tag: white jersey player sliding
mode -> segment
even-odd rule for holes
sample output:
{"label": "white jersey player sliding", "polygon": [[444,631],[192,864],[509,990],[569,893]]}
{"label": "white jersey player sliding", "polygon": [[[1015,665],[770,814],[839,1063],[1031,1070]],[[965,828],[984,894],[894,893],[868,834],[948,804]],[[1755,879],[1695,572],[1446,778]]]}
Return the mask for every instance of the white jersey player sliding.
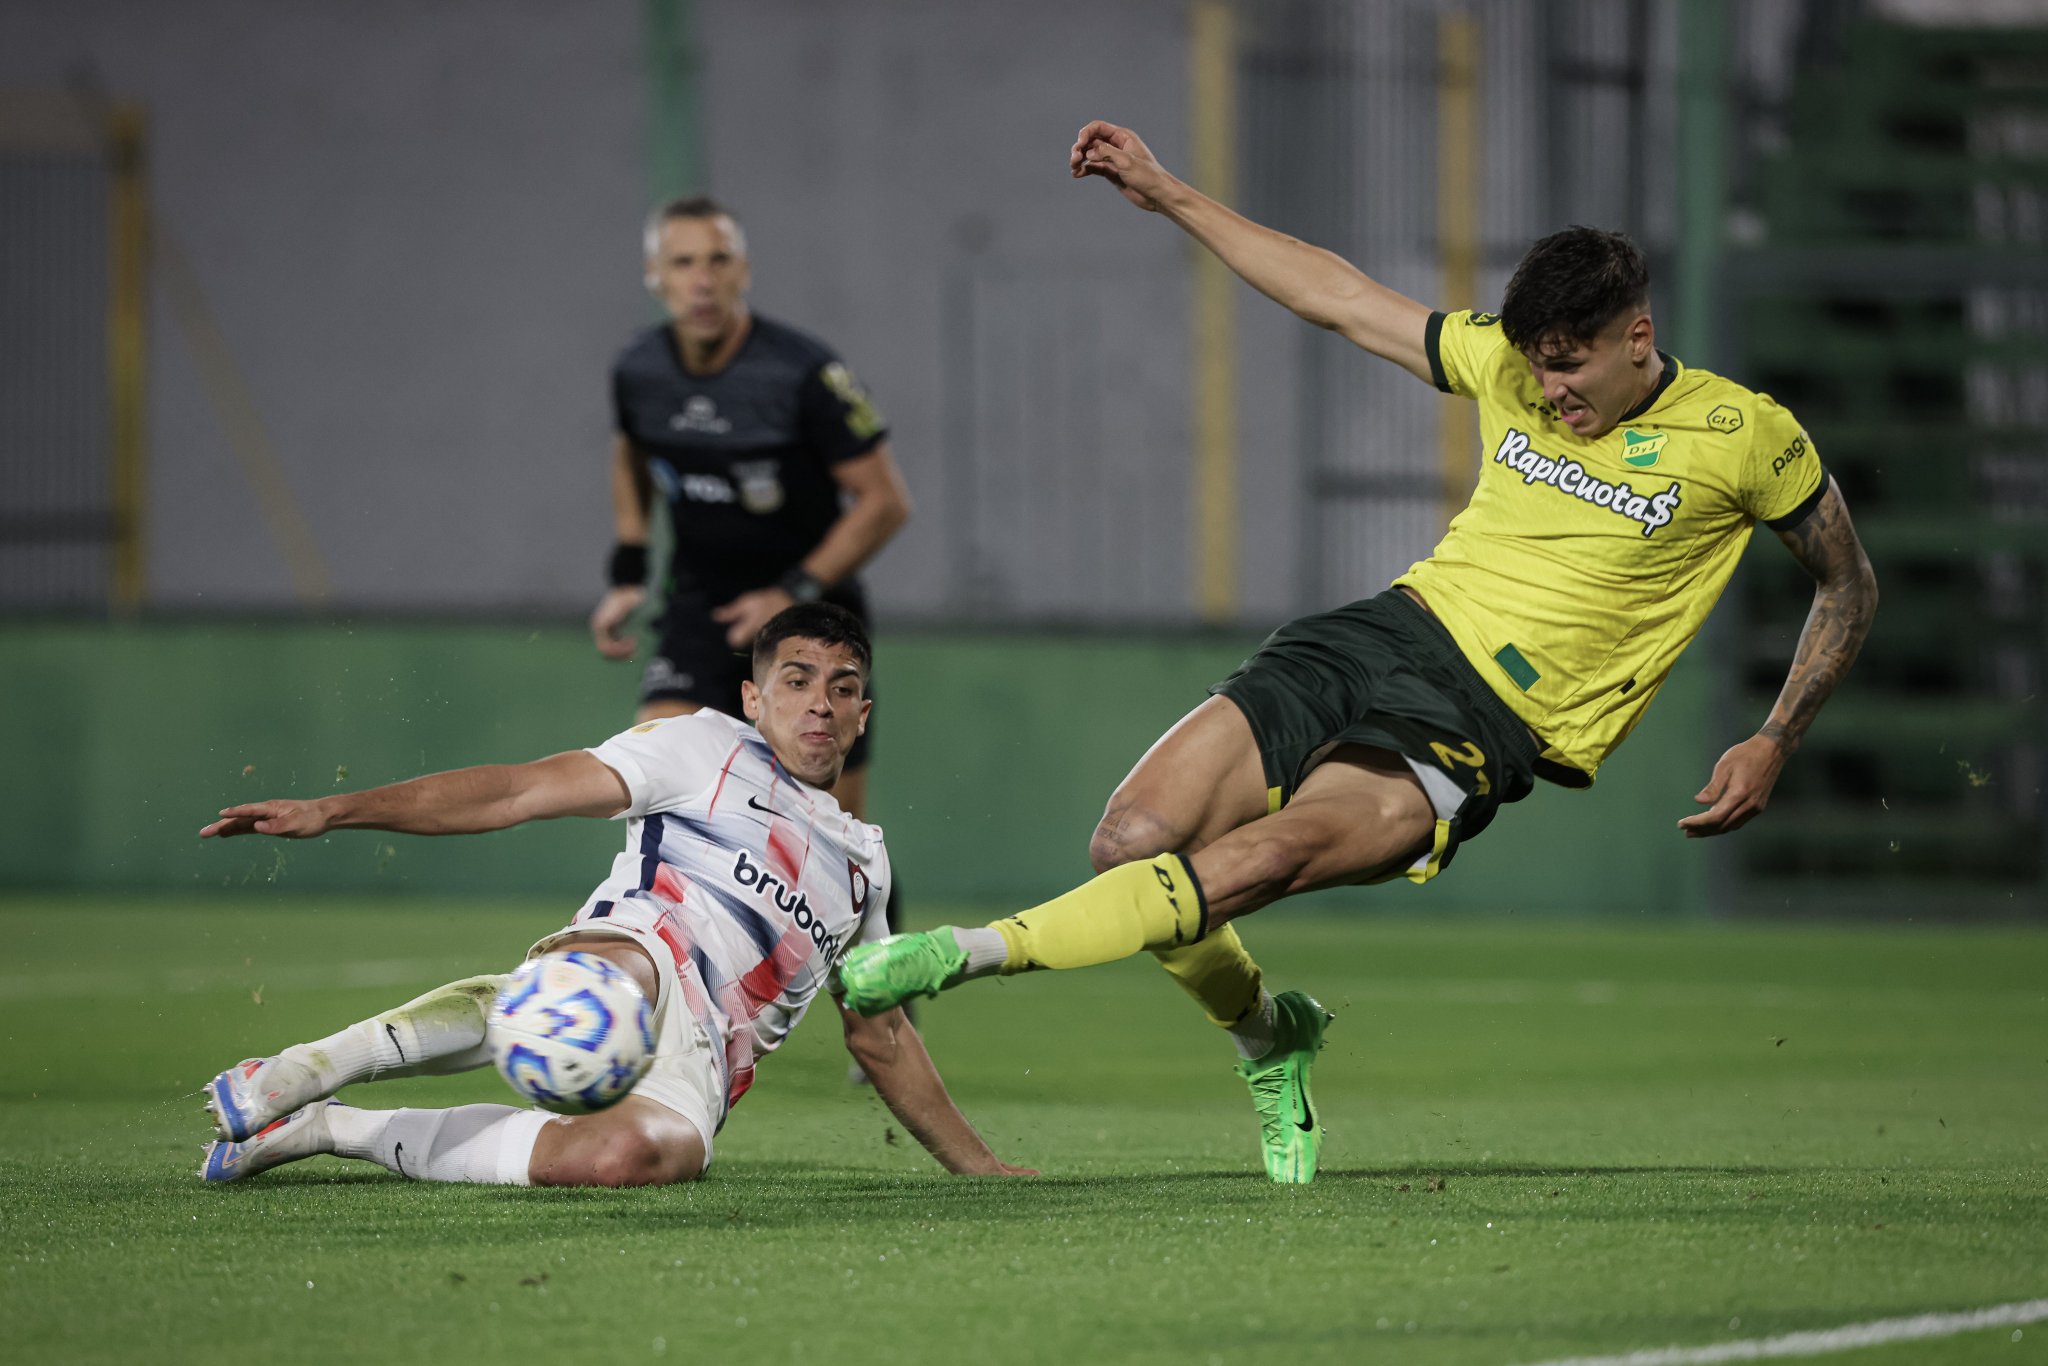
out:
{"label": "white jersey player sliding", "polygon": [[[441,1109],[366,1110],[327,1099],[345,1085],[385,1077],[455,1073],[488,1064],[486,1018],[502,976],[460,980],[331,1036],[222,1071],[205,1090],[221,1139],[209,1145],[201,1175],[210,1182],[239,1179],[288,1161],[325,1153],[376,1162],[406,1178],[504,1184],[628,1186],[694,1180],[705,1171],[723,1118],[751,1083],[757,1060],[779,1046],[852,944],[882,938],[889,869],[881,830],[849,817],[828,793],[868,715],[869,644],[857,618],[818,602],[784,610],[759,633],[742,699],[753,728],[711,711],[639,725],[597,747],[521,764],[456,770],[357,793],[231,806],[201,837],[258,834],[303,839],[350,827],[434,835],[479,832],[569,815],[628,819],[626,848],[568,928],[537,943],[529,954],[574,949],[603,956],[629,973],[655,1008],[655,1062],[631,1095],[598,1114],[564,1116],[488,1103]],[[842,1009],[846,1044],[892,1111],[947,1170],[961,1174],[1035,1175],[1000,1161],[953,1104],[916,1032],[898,1009],[867,1019]]]}

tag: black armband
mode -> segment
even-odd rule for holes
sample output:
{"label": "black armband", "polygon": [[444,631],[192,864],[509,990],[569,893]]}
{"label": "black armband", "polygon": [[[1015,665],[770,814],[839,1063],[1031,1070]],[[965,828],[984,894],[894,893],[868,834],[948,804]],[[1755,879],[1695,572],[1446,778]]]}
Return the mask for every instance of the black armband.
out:
{"label": "black armband", "polygon": [[644,585],[648,571],[648,550],[647,545],[620,543],[613,547],[607,568],[608,582],[614,587]]}
{"label": "black armband", "polygon": [[798,566],[778,580],[778,586],[791,597],[796,604],[808,603],[820,600],[825,593],[826,585],[819,578]]}

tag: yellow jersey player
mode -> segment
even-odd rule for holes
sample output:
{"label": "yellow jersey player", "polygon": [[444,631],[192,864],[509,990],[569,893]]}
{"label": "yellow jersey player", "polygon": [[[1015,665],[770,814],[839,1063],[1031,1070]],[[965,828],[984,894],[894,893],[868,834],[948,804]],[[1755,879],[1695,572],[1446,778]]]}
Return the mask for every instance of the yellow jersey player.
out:
{"label": "yellow jersey player", "polygon": [[1377,597],[1289,623],[1149,750],[1111,798],[1090,849],[1099,877],[1059,898],[983,928],[946,928],[854,949],[841,972],[851,1009],[874,1011],[984,975],[1094,965],[1149,949],[1234,1039],[1259,1113],[1268,1176],[1283,1183],[1312,1180],[1322,1139],[1308,1080],[1329,1016],[1303,992],[1270,995],[1229,922],[1297,892],[1403,876],[1425,882],[1538,777],[1582,787],[1636,723],[1719,596],[1757,521],[1771,527],[1818,583],[1786,684],[1759,731],[1723,753],[1679,829],[1688,838],[1732,832],[1764,809],[1781,768],[1856,656],[1878,602],[1874,576],[1838,491],[1794,417],[1770,399],[1657,350],[1644,258],[1624,236],[1576,227],[1538,241],[1515,270],[1498,314],[1431,312],[1330,253],[1250,222],[1168,174],[1131,130],[1096,121],[1083,128],[1069,156],[1074,177],[1103,177],[1137,207],[1164,214],[1268,297],[1442,390],[1480,403],[1483,466],[1472,498],[1433,553]]}

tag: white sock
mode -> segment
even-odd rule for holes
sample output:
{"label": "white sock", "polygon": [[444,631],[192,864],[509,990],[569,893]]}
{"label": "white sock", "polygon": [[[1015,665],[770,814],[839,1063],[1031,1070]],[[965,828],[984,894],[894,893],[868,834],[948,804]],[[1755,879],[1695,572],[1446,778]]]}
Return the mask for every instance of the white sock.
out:
{"label": "white sock", "polygon": [[1007,959],[1008,947],[1000,932],[991,928],[969,928],[947,927],[959,948],[968,955],[963,975],[966,980],[996,973]]}
{"label": "white sock", "polygon": [[419,1180],[529,1186],[529,1166],[538,1135],[550,1118],[545,1113],[496,1104],[474,1104],[448,1109],[365,1110],[343,1105],[329,1106],[326,1116],[336,1155],[376,1162],[404,1178]]}
{"label": "white sock", "polygon": [[1262,988],[1258,1006],[1239,1020],[1229,1031],[1240,1057],[1248,1061],[1260,1059],[1274,1048],[1276,1021],[1275,1005],[1273,995]]}
{"label": "white sock", "polygon": [[308,1075],[300,1087],[307,1094],[289,1096],[294,1108],[332,1094],[345,1086],[383,1076],[439,1075],[470,1070],[490,1061],[485,1039],[488,1013],[505,975],[485,975],[447,984],[395,1009],[360,1022],[326,1038],[284,1049],[279,1058],[303,1067]]}

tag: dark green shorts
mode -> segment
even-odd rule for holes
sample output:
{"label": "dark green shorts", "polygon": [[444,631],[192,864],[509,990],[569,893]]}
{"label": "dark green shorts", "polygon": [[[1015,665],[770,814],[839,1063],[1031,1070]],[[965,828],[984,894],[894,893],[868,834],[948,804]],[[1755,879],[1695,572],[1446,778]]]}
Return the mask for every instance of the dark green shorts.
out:
{"label": "dark green shorts", "polygon": [[1459,844],[1483,832],[1500,806],[1529,795],[1539,748],[1529,730],[1473,670],[1439,621],[1397,589],[1391,589],[1373,598],[1289,622],[1276,630],[1238,670],[1209,690],[1232,700],[1247,717],[1262,755],[1272,811],[1281,808],[1332,745],[1353,744],[1393,751],[1448,778],[1463,800],[1429,777],[1422,779],[1439,811],[1433,850],[1406,875],[1420,883],[1449,863]]}

